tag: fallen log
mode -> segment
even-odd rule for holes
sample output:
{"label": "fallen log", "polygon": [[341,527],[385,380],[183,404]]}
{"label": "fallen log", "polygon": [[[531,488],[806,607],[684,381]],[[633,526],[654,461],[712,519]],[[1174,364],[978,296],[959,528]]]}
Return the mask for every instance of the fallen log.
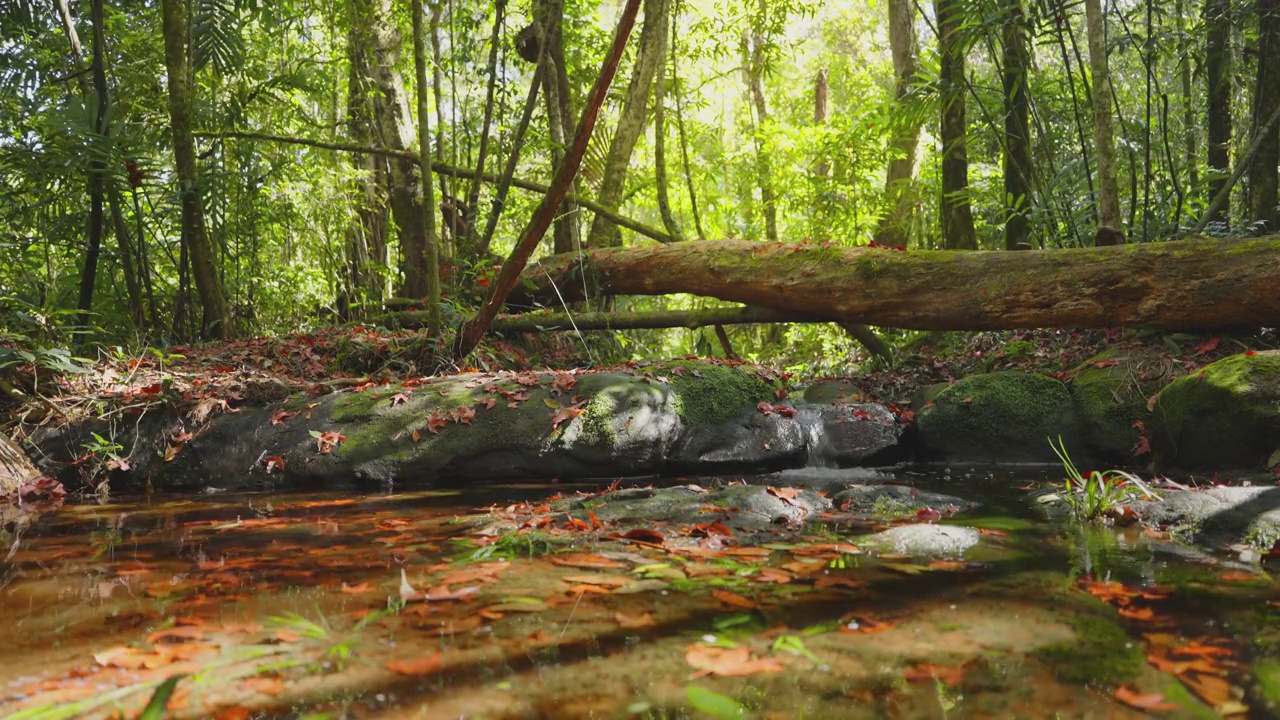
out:
{"label": "fallen log", "polygon": [[609,312],[587,312],[575,314],[560,313],[548,314],[533,313],[503,316],[496,319],[490,329],[494,332],[524,332],[566,330],[633,330],[638,329],[695,328],[711,326],[771,323],[827,323],[828,319],[801,313],[792,313],[765,308],[745,307],[733,307],[683,311],[660,311],[617,313]]}
{"label": "fallen log", "polygon": [[817,316],[838,322],[924,330],[983,330],[1052,327],[1142,326],[1162,329],[1280,326],[1280,236],[1223,240],[1203,238],[1163,243],[1021,252],[991,251],[908,251],[815,244],[762,243],[732,240],[683,242],[653,247],[610,248],[547,258],[525,270],[511,304],[580,300],[583,286],[590,283],[607,295],[653,295],[688,293],[782,311]]}
{"label": "fallen log", "polygon": [[0,497],[15,494],[23,484],[34,481],[42,476],[40,472],[19,446],[0,432]]}

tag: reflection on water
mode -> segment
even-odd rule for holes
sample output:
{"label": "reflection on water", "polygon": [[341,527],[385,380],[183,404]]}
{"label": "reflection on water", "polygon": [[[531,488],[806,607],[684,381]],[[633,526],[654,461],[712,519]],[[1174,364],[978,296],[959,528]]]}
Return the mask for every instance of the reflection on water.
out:
{"label": "reflection on water", "polygon": [[[1084,528],[1047,522],[1036,514],[1017,483],[976,472],[893,477],[983,502],[985,507],[944,521],[982,529],[982,542],[963,558],[872,557],[855,549],[857,535],[920,518],[828,512],[801,532],[778,530],[777,541],[746,548],[715,526],[716,506],[694,527],[608,525],[589,513],[565,514],[544,503],[549,494],[599,493],[596,485],[512,485],[361,496],[350,493],[249,493],[180,498],[121,498],[102,505],[71,505],[47,514],[7,515],[0,548],[8,557],[0,571],[0,714],[43,718],[136,716],[161,680],[184,673],[168,703],[172,717],[647,717],[847,718],[870,717],[1138,717],[1147,706],[1174,718],[1228,714],[1268,718],[1267,681],[1280,689],[1280,610],[1273,580],[1231,560],[1198,553],[1140,528]],[[802,473],[765,481],[804,485]],[[738,478],[699,479],[704,486]]]}

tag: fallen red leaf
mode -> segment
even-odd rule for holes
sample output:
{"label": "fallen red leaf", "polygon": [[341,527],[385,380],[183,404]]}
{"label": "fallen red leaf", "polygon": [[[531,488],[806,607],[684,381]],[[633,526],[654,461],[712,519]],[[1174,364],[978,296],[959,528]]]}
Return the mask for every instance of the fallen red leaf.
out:
{"label": "fallen red leaf", "polygon": [[712,596],[716,599],[725,604],[733,607],[737,607],[745,609],[757,609],[760,605],[756,602],[739,594],[726,590],[718,590],[712,590]]}
{"label": "fallen red leaf", "polygon": [[766,672],[780,672],[784,667],[780,659],[772,657],[758,658],[752,659],[747,647],[725,648],[699,644],[688,647],[685,658],[687,663],[698,671],[697,676],[712,674],[723,676],[743,676]]}
{"label": "fallen red leaf", "polygon": [[1178,705],[1165,702],[1162,694],[1155,693],[1151,694],[1140,694],[1136,691],[1125,686],[1119,686],[1113,692],[1113,696],[1117,701],[1136,709],[1147,711],[1163,711],[1180,709]]}
{"label": "fallen red leaf", "polygon": [[409,660],[398,660],[387,662],[385,667],[392,672],[403,675],[418,676],[432,674],[439,671],[443,666],[441,653],[438,652],[428,656]]}

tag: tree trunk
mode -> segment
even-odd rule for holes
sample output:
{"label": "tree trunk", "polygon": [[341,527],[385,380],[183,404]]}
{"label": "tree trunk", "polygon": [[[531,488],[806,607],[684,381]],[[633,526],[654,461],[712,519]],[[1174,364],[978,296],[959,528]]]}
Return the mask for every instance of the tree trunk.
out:
{"label": "tree trunk", "polygon": [[234,335],[231,316],[217,272],[214,255],[205,232],[192,129],[192,75],[187,50],[185,3],[181,0],[161,0],[161,4],[168,91],[168,102],[173,136],[176,171],[181,200],[184,245],[188,247],[192,275],[203,306],[201,333],[204,337],[226,338]]}
{"label": "tree trunk", "polygon": [[886,172],[885,195],[889,209],[880,219],[875,234],[876,241],[891,246],[907,246],[910,226],[916,199],[911,187],[916,165],[921,128],[920,115],[904,107],[913,93],[918,71],[918,43],[915,30],[915,14],[912,0],[890,0],[887,4],[889,17],[889,38],[896,81],[895,100],[900,109],[892,123],[893,134],[888,149],[890,158]]}
{"label": "tree trunk", "polygon": [[[402,151],[415,151],[415,132],[403,79],[398,69],[401,40],[392,15],[391,0],[352,0],[352,29],[349,38],[349,56],[367,52],[367,77],[362,80],[373,98],[374,126],[383,146]],[[423,208],[424,198],[423,185],[417,162],[404,159],[390,161],[388,178],[391,213],[399,229],[404,283],[399,294],[420,299],[428,294],[426,213]]]}
{"label": "tree trunk", "polygon": [[1275,232],[1280,226],[1280,211],[1276,208],[1280,200],[1280,128],[1267,129],[1263,126],[1280,105],[1280,0],[1256,0],[1259,19],[1259,42],[1257,87],[1255,95],[1253,126],[1258,148],[1253,157],[1249,172],[1250,203],[1255,232]]}
{"label": "tree trunk", "polygon": [[805,313],[838,321],[920,330],[982,330],[1032,328],[1150,327],[1163,330],[1274,326],[1280,322],[1280,235],[1261,238],[1226,240],[1200,239],[1148,244],[1011,253],[996,251],[892,251],[879,248],[761,243],[734,240],[691,242],[640,248],[591,250],[580,256],[546,258],[523,273],[520,295],[511,302],[527,306],[539,298],[555,297],[552,282],[572,301],[585,282],[611,295],[656,295],[688,293],[775,310]]}
{"label": "tree trunk", "polygon": [[[828,69],[824,67],[819,70],[815,77],[814,88],[814,124],[818,126],[826,125],[829,117],[829,92]],[[824,155],[818,158],[814,166],[814,174],[820,178],[828,178],[830,173],[830,159]]]}
{"label": "tree trunk", "polygon": [[[387,158],[357,153],[352,156],[352,163],[359,175],[353,182],[355,217],[347,232],[347,256],[348,270],[344,285],[345,303],[349,309],[353,301],[359,308],[380,307],[387,294],[384,271],[389,265],[386,238],[388,216],[386,190]],[[375,109],[375,101],[367,82],[371,75],[367,50],[359,41],[359,35],[353,31],[348,37],[349,58],[347,131],[352,140],[361,145],[373,145]],[[367,316],[367,312],[356,310],[355,317]],[[343,320],[351,319],[349,314]]]}
{"label": "tree trunk", "polygon": [[[545,100],[548,127],[552,146],[552,175],[561,166],[566,148],[574,132],[572,104],[570,96],[563,44],[563,3],[558,0],[538,0],[535,4],[535,20],[542,31],[541,42],[547,45],[547,54],[541,54],[537,69],[542,75],[541,85]],[[553,247],[556,253],[573,252],[581,246],[579,219],[575,203],[567,199],[558,210],[554,224]]]}
{"label": "tree trunk", "polygon": [[666,158],[666,125],[665,120],[666,80],[668,72],[668,59],[664,56],[659,66],[654,97],[654,163],[657,201],[665,229],[670,236],[678,240],[683,239],[681,231],[672,211],[669,194]]}
{"label": "tree trunk", "polygon": [[1030,235],[1031,175],[1032,170],[1029,108],[1028,73],[1031,61],[1030,44],[1030,28],[1023,0],[1007,0],[1003,37],[1003,84],[1005,115],[1005,143],[1003,169],[1006,210],[1005,233],[1005,247],[1009,250],[1023,250],[1032,248]]}
{"label": "tree trunk", "polygon": [[[772,163],[764,141],[770,116],[763,84],[764,64],[763,35],[758,30],[752,33],[744,32],[742,40],[742,52],[744,77],[754,109],[753,137],[755,146],[757,182],[760,190],[764,217],[766,238],[771,242],[778,242],[776,198],[772,178]],[[765,2],[761,0],[757,25],[765,21]]]}
{"label": "tree trunk", "polygon": [[424,238],[424,253],[426,281],[426,300],[429,318],[428,335],[433,338],[439,335],[441,329],[440,308],[441,294],[438,243],[435,220],[436,206],[431,168],[429,91],[426,55],[426,35],[422,0],[411,0],[410,7],[412,18],[416,92],[418,115],[417,121],[419,150],[419,173],[424,199],[419,208],[423,216]]}
{"label": "tree trunk", "polygon": [[[475,172],[464,209],[465,213],[466,245],[468,250],[472,250],[478,239],[478,231],[477,224],[481,187],[488,150],[489,140],[492,124],[497,77],[498,54],[507,0],[497,0],[495,7],[495,19],[491,35],[487,71],[487,87],[484,113]],[[455,244],[460,244],[461,240],[455,227],[452,233]]]}
{"label": "tree trunk", "polygon": [[1097,160],[1099,231],[1106,227],[1123,233],[1124,224],[1121,214],[1117,182],[1114,139],[1112,133],[1112,95],[1110,86],[1105,26],[1100,0],[1085,0],[1087,38],[1092,85],[1091,95],[1094,117],[1095,152]]}
{"label": "tree trunk", "polygon": [[[95,154],[89,162],[88,177],[88,186],[90,197],[90,211],[86,250],[82,268],[77,307],[79,311],[77,325],[83,330],[88,330],[104,224],[104,166]],[[107,118],[108,102],[104,63],[103,0],[93,0],[91,7],[93,30],[93,52],[90,67],[94,93],[94,109],[93,116],[94,134],[100,138],[105,136],[104,130]]]}
{"label": "tree trunk", "polygon": [[[1231,166],[1230,155],[1232,128],[1232,54],[1230,43],[1232,26],[1230,0],[1205,0],[1204,19],[1206,27],[1205,60],[1207,91],[1207,164],[1214,177],[1207,185],[1207,198],[1214,198],[1224,186]],[[1229,222],[1229,202],[1208,218],[1210,222]]]}
{"label": "tree trunk", "polygon": [[937,21],[939,63],[940,141],[942,149],[941,168],[941,195],[939,209],[943,245],[949,250],[977,249],[976,235],[970,206],[968,185],[967,128],[965,86],[965,50],[958,35],[962,21],[958,0],[935,0],[935,10]]}
{"label": "tree trunk", "polygon": [[[616,211],[620,206],[625,187],[632,152],[645,127],[652,84],[657,71],[665,56],[669,0],[644,0],[644,21],[639,42],[639,47],[621,114],[611,142],[597,200],[601,205]],[[618,246],[622,241],[617,228],[605,218],[597,215],[593,219],[587,242],[588,247]]]}

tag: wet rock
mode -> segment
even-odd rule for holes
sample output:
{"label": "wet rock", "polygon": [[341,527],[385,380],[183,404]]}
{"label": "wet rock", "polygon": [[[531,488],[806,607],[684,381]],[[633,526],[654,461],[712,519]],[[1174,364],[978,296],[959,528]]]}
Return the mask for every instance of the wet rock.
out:
{"label": "wet rock", "polygon": [[657,521],[689,525],[696,525],[719,521],[735,531],[752,532],[775,527],[793,527],[832,507],[830,500],[811,490],[778,491],[762,486],[741,484],[711,489],[691,485],[662,488],[626,489],[608,493],[587,500],[567,499],[552,508],[569,512],[591,510],[599,520],[646,527]]}
{"label": "wet rock", "polygon": [[1184,468],[1246,468],[1259,469],[1280,464],[1280,357],[1280,350],[1230,356],[1174,381],[1161,391],[1151,422],[1152,444],[1161,463]]}
{"label": "wet rock", "polygon": [[1162,491],[1162,500],[1130,503],[1130,507],[1141,516],[1144,522],[1169,530],[1176,538],[1203,545],[1216,546],[1246,544],[1264,551],[1269,550],[1280,537],[1280,487],[1227,487],[1223,486],[1197,491]]}
{"label": "wet rock", "polygon": [[857,538],[854,542],[862,548],[873,551],[923,557],[944,557],[961,555],[979,542],[980,532],[972,528],[948,525],[923,524],[899,525],[869,536]]}
{"label": "wet rock", "polygon": [[954,508],[958,511],[966,511],[980,507],[979,503],[967,501],[959,497],[926,491],[922,491],[910,486],[898,485],[861,485],[848,488],[836,494],[832,502],[839,508],[853,513],[895,517],[908,514],[913,514],[925,507],[940,511],[945,508]]}
{"label": "wet rock", "polygon": [[973,376],[960,380],[938,393],[930,406],[924,408],[917,414],[917,426],[921,442],[926,452],[950,461],[991,463],[1052,462],[1057,459],[1049,445],[1049,438],[1063,437],[1069,447],[1078,447],[1077,421],[1072,409],[1071,397],[1065,385],[1055,379],[1040,375],[1006,371]]}
{"label": "wet rock", "polygon": [[889,481],[895,478],[893,473],[864,467],[834,468],[825,467],[803,467],[784,470],[762,477],[763,481],[770,485],[808,488],[829,493],[837,493],[852,485]]}
{"label": "wet rock", "polygon": [[[777,401],[773,381],[756,368],[682,361],[624,372],[467,374],[317,397],[298,395],[268,406],[214,414],[170,462],[161,462],[166,438],[183,428],[182,418],[169,418],[120,441],[132,455],[133,471],[113,480],[116,489],[126,489],[130,478],[150,478],[156,487],[249,486],[266,483],[319,485],[357,480],[381,483],[442,484],[515,478],[567,478],[707,474],[803,466],[814,456],[829,464],[860,462],[895,446],[902,428],[887,409],[874,405],[827,405],[803,403],[794,408]],[[86,425],[58,439],[58,445],[73,449],[84,445],[73,436],[102,429]]]}

